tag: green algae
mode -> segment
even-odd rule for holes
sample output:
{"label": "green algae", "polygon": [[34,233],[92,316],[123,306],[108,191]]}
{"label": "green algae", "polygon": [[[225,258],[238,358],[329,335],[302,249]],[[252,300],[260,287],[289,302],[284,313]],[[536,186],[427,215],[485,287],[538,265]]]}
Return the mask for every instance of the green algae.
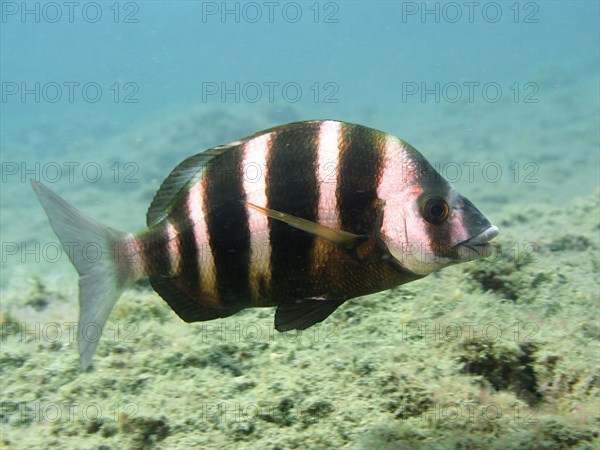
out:
{"label": "green algae", "polygon": [[[182,323],[156,295],[144,288],[129,290],[116,307],[91,372],[79,373],[74,342],[63,336],[59,343],[20,334],[20,328],[32,326],[19,319],[18,304],[28,305],[28,298],[10,297],[10,315],[4,313],[4,323],[19,323],[2,334],[2,420],[4,447],[173,448],[185,446],[226,447],[234,443],[260,448],[463,448],[526,449],[593,448],[598,444],[600,378],[591,360],[598,350],[597,295],[596,252],[598,248],[595,219],[587,213],[598,205],[597,193],[562,209],[542,211],[522,223],[509,210],[500,243],[504,248],[516,242],[536,242],[535,252],[503,252],[487,260],[456,267],[390,291],[350,301],[324,323],[302,333],[274,333],[271,310],[249,310],[225,320],[189,325]],[[32,298],[46,295],[52,304],[64,302],[51,287],[26,291]],[[557,232],[546,219],[569,225],[567,233]],[[52,420],[50,413],[57,404],[64,411],[59,420]],[[47,283],[41,278],[33,286]]]}

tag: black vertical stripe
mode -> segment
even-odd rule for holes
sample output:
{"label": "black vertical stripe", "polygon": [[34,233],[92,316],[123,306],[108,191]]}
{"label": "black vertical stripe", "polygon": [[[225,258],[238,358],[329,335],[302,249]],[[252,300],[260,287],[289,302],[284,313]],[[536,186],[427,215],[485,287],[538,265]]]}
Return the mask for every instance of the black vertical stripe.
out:
{"label": "black vertical stripe", "polygon": [[200,250],[197,245],[194,230],[194,224],[199,218],[193,216],[192,212],[188,204],[188,199],[186,195],[185,201],[179,203],[176,209],[170,214],[169,219],[176,230],[179,242],[180,256],[181,261],[180,266],[181,268],[179,277],[182,281],[190,290],[190,292],[201,292],[200,279]]}
{"label": "black vertical stripe", "polygon": [[355,234],[369,234],[377,218],[378,210],[375,203],[384,165],[386,134],[360,125],[342,124],[342,133],[337,182],[336,196],[340,220],[341,229]]}
{"label": "black vertical stripe", "polygon": [[145,273],[149,276],[168,276],[170,271],[171,266],[168,248],[168,236],[165,224],[161,223],[150,228],[143,234],[141,239],[142,247],[141,255],[125,255],[128,257],[142,257],[144,265]]}
{"label": "black vertical stripe", "polygon": [[[317,221],[319,198],[319,189],[317,177],[318,141],[320,123],[314,122],[287,127],[276,131],[272,139],[271,150],[267,158],[268,175],[266,181],[266,193],[269,208],[312,221]],[[308,233],[291,227],[280,221],[269,219],[269,233],[271,248],[271,288],[275,299],[286,297],[302,298],[309,289],[311,269],[311,251],[315,237]]]}
{"label": "black vertical stripe", "polygon": [[251,240],[247,212],[243,202],[245,198],[242,168],[243,148],[239,146],[230,149],[211,162],[203,181],[205,189],[204,199],[210,247],[214,258],[218,294],[221,302],[224,306],[247,305],[251,298],[249,270],[251,252],[250,248]]}

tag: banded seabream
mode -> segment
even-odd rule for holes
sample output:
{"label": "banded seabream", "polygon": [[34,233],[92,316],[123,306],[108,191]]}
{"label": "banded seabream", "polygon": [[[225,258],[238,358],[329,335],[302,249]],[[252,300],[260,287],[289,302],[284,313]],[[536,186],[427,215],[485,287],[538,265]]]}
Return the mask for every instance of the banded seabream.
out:
{"label": "banded seabream", "polygon": [[[417,279],[449,265],[484,257],[491,247],[487,242],[498,234],[498,229],[472,204],[443,179],[416,149],[391,135],[359,125],[329,120],[292,123],[267,130],[235,142],[207,150],[182,161],[169,175],[156,194],[147,213],[147,229],[135,234],[123,233],[95,222],[39,182],[32,185],[48,216],[50,223],[78,272],[80,313],[78,342],[82,369],[89,367],[98,342],[86,340],[81,331],[91,324],[102,329],[121,292],[140,278],[148,277],[153,288],[186,323],[227,317],[249,307],[277,306],[274,327],[280,331],[306,328],[323,320],[348,299],[381,291]],[[101,248],[102,259],[94,262],[66,248],[84,248],[91,243]]]}

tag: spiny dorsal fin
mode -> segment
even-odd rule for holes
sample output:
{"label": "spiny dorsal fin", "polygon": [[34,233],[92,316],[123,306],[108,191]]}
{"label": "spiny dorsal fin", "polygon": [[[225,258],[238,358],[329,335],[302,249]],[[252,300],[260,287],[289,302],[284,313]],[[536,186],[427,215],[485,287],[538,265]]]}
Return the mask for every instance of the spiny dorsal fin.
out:
{"label": "spiny dorsal fin", "polygon": [[150,226],[155,224],[165,218],[169,212],[169,206],[181,195],[188,191],[184,187],[193,184],[201,179],[209,162],[229,149],[234,147],[237,143],[233,143],[210,149],[190,157],[181,162],[169,175],[163,182],[161,186],[155,195],[147,213],[147,225]]}
{"label": "spiny dorsal fin", "polygon": [[237,141],[209,149],[203,152],[190,157],[181,162],[169,175],[163,182],[156,194],[149,208],[147,215],[147,225],[150,226],[164,219],[170,213],[169,206],[175,203],[177,198],[187,192],[186,186],[190,186],[202,178],[205,170],[210,161],[227,151],[243,144],[254,138],[266,134],[275,133],[281,130],[322,121],[304,121],[281,125],[259,132]]}

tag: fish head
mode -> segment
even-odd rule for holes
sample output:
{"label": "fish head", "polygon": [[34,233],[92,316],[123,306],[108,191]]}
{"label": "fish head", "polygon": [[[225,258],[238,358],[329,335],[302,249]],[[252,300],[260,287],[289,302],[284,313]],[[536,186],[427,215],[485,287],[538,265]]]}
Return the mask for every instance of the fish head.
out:
{"label": "fish head", "polygon": [[391,255],[403,268],[420,275],[426,275],[447,266],[486,257],[492,255],[492,248],[489,241],[498,235],[499,231],[471,201],[464,197],[437,172],[417,150],[411,148],[410,156],[414,160],[407,166],[411,168],[396,185],[397,190],[386,202],[384,216],[392,215],[383,223],[382,237]]}

